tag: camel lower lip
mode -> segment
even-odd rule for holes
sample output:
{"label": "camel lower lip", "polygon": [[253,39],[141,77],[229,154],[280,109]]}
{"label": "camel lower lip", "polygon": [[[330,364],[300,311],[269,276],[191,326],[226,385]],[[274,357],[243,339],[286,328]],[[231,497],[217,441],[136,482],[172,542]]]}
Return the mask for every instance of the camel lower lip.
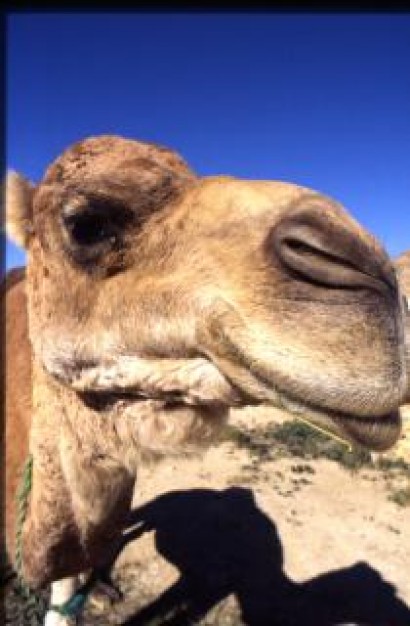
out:
{"label": "camel lower lip", "polygon": [[399,411],[394,411],[381,416],[369,417],[358,416],[327,410],[321,407],[313,407],[301,401],[280,395],[282,407],[291,414],[302,418],[316,426],[354,444],[376,451],[383,451],[393,446],[399,438],[401,430],[401,419]]}
{"label": "camel lower lip", "polygon": [[353,418],[345,422],[346,431],[354,441],[363,446],[379,451],[385,450],[393,446],[399,438],[401,431],[401,418],[398,410],[376,419],[366,421]]}

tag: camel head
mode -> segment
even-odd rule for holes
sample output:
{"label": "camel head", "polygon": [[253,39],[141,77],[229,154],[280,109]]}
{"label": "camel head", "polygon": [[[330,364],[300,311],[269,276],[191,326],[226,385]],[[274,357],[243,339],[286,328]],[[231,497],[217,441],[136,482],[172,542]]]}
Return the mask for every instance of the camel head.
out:
{"label": "camel head", "polygon": [[10,174],[7,194],[8,232],[28,250],[27,286],[30,336],[34,357],[51,378],[77,394],[78,402],[89,404],[94,412],[134,418],[143,400],[161,399],[169,415],[182,409],[201,412],[202,419],[211,419],[212,408],[267,403],[297,414],[344,437],[373,449],[383,449],[395,443],[401,427],[397,409],[404,397],[406,383],[402,304],[393,267],[381,245],[336,202],[310,189],[281,182],[248,181],[225,177],[197,178],[174,152],[148,144],[107,136],[84,140],[65,151],[48,169],[37,187],[16,174]]}

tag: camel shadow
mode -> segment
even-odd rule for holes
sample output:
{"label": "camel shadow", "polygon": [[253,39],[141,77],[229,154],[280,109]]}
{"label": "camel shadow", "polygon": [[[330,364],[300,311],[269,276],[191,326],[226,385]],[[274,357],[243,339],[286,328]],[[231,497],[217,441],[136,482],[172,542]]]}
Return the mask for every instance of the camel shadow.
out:
{"label": "camel shadow", "polygon": [[156,624],[183,626],[195,623],[222,599],[234,593],[238,601],[243,623],[249,626],[331,626],[347,624],[366,626],[410,626],[410,609],[396,596],[394,587],[383,579],[377,571],[365,563],[358,563],[348,568],[323,574],[304,583],[295,583],[283,572],[283,550],[274,524],[256,505],[251,490],[237,487],[219,491],[204,489],[170,492],[133,511],[130,516],[130,524],[137,525],[124,539],[124,545],[147,530],[154,530],[157,550],[168,561],[179,569],[180,578],[159,597],[124,622],[122,626],[142,626],[154,620]]}

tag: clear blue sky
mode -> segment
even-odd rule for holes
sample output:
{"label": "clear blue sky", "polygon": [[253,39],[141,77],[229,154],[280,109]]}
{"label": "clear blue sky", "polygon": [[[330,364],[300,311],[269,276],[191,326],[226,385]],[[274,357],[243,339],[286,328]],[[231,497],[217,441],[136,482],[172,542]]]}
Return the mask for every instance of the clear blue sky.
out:
{"label": "clear blue sky", "polygon": [[[343,202],[353,215],[380,238],[393,257],[410,246],[410,14],[395,15],[379,14],[194,14],[83,13],[33,14],[8,15],[7,138],[7,165],[38,182],[46,165],[69,144],[91,134],[112,133],[158,142],[177,149],[201,175],[225,174],[241,177],[287,180],[317,189]],[[24,256],[11,245],[6,246],[7,267],[24,262]]]}

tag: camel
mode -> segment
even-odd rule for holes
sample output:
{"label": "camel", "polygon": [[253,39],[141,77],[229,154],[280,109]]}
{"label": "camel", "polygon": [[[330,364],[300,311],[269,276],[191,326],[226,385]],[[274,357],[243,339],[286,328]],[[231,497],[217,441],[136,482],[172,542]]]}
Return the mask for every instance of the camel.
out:
{"label": "camel", "polygon": [[[405,397],[407,384],[402,301],[393,266],[382,246],[335,201],[307,188],[282,182],[238,180],[227,176],[199,178],[175,152],[154,145],[114,136],[97,136],[71,146],[49,166],[37,186],[15,172],[8,175],[6,197],[6,232],[27,251],[27,270],[15,270],[6,281],[7,366],[6,431],[6,537],[9,555],[14,556],[16,524],[13,502],[22,467],[29,454],[33,460],[31,493],[21,539],[22,575],[34,589],[52,583],[52,602],[65,602],[75,589],[74,576],[109,562],[119,544],[129,510],[139,464],[149,457],[189,453],[213,442],[232,407],[265,404],[281,407],[368,449],[383,450],[394,444],[400,433],[399,407]],[[57,610],[48,611],[46,625],[70,623]]]}

